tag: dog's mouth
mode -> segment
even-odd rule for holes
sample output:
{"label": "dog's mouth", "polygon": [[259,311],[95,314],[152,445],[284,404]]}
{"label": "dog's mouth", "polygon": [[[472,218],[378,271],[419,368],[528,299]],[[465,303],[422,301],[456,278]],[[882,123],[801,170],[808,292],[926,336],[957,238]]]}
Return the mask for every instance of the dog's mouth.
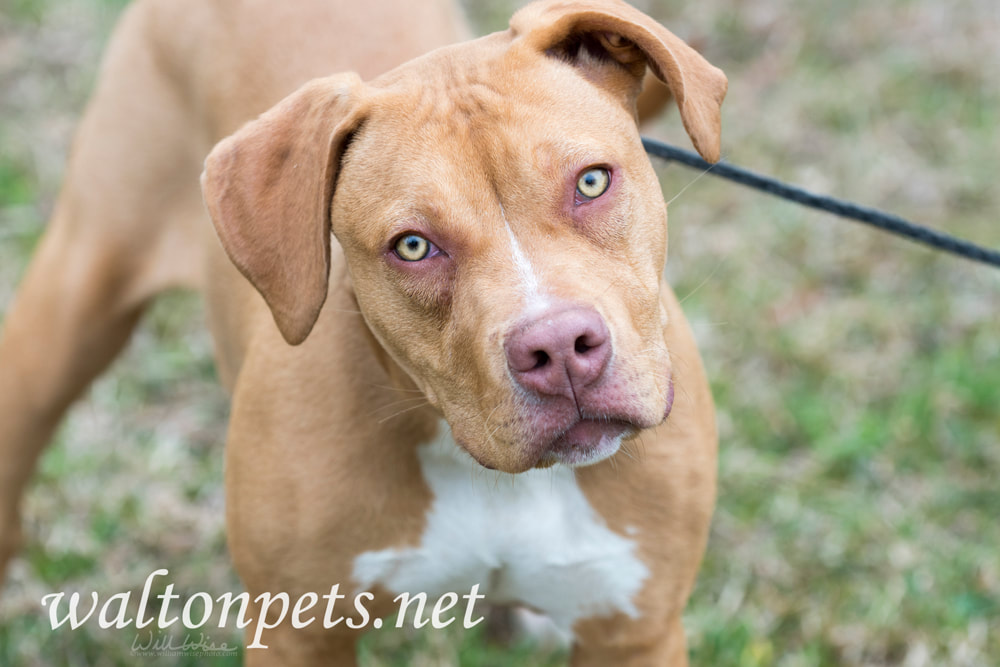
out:
{"label": "dog's mouth", "polygon": [[592,411],[564,404],[531,411],[531,416],[513,436],[508,446],[501,449],[508,452],[507,457],[495,450],[470,447],[470,439],[463,437],[463,430],[452,428],[456,443],[486,469],[515,473],[534,468],[547,468],[556,464],[580,467],[595,464],[614,455],[633,438],[646,429],[653,428],[667,419],[671,412],[674,400],[673,378],[668,378],[665,405],[662,413],[658,410],[653,414],[625,409]]}
{"label": "dog's mouth", "polygon": [[569,400],[549,397],[544,400],[519,400],[514,406],[506,405],[507,415],[494,409],[486,420],[486,430],[480,420],[448,419],[456,444],[485,468],[515,474],[535,468],[547,468],[556,464],[578,467],[593,465],[610,458],[624,448],[627,455],[630,441],[644,431],[656,427],[665,421],[672,411],[675,391],[672,373],[667,369],[662,403],[653,398],[653,390],[642,393],[633,386],[620,381],[609,383],[610,387],[597,387]]}
{"label": "dog's mouth", "polygon": [[[582,416],[573,420],[553,438],[539,449],[540,453],[538,461],[534,467],[543,468],[559,463],[576,467],[583,466],[598,462],[615,454],[621,447],[623,442],[633,437],[642,430],[656,425],[642,420],[625,417],[594,417]],[[674,397],[674,379],[670,378],[662,420],[666,420],[672,409]]]}
{"label": "dog's mouth", "polygon": [[552,434],[544,434],[525,446],[519,461],[511,468],[502,464],[496,465],[481,452],[471,449],[461,437],[455,437],[456,443],[486,469],[515,473],[533,468],[547,468],[559,463],[573,467],[579,467],[593,464],[612,456],[619,450],[623,443],[651,425],[619,417],[577,417]]}
{"label": "dog's mouth", "polygon": [[566,429],[542,449],[536,468],[544,468],[559,463],[576,467],[594,463],[614,455],[620,448],[624,440],[635,435],[641,429],[640,425],[621,419],[605,419],[581,418]]}

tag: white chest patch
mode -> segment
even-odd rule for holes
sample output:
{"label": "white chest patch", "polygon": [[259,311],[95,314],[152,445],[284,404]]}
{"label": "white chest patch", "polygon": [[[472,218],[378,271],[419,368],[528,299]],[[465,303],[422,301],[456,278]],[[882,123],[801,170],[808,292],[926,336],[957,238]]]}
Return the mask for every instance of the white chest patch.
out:
{"label": "white chest patch", "polygon": [[366,552],[354,559],[353,578],[364,589],[378,583],[396,594],[426,592],[430,597],[450,592],[464,593],[477,583],[487,602],[522,602],[549,616],[566,633],[577,619],[621,612],[636,618],[638,614],[633,599],[650,572],[636,554],[635,542],[610,530],[579,489],[572,469],[561,466],[514,475],[485,471],[453,443],[448,426],[442,425],[442,436],[418,450],[423,473],[434,497],[420,545],[415,547]]}

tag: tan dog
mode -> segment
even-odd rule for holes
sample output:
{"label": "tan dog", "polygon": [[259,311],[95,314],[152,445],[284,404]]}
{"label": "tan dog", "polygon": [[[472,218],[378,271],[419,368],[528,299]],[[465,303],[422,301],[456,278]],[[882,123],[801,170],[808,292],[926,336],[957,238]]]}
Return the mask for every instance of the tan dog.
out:
{"label": "tan dog", "polygon": [[574,636],[573,662],[582,665],[681,665],[687,662],[681,615],[701,559],[714,500],[716,434],[711,399],[689,328],[661,274],[666,252],[666,211],[659,185],[638,139],[636,106],[646,65],[668,85],[696,148],[709,160],[717,159],[725,76],[664,28],[619,0],[545,0],[519,11],[507,31],[434,51],[465,36],[455,9],[447,2],[314,2],[140,0],[122,19],[78,135],[57,209],[0,338],[0,565],[16,547],[18,498],[45,443],[67,405],[120,350],[148,301],[167,286],[192,285],[206,292],[221,376],[234,392],[226,471],[228,536],[235,564],[255,603],[250,612],[277,626],[247,640],[251,664],[352,664],[358,631],[317,622],[299,628],[260,594],[286,592],[293,601],[315,591],[372,592],[365,609],[375,619],[393,614],[398,594],[480,591],[487,602],[519,602],[547,614]]}

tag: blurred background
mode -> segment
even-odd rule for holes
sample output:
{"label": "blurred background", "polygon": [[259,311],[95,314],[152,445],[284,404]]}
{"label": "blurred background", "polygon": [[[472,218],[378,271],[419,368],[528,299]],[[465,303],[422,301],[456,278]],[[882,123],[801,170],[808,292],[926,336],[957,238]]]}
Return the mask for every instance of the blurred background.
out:
{"label": "blurred background", "polygon": [[[671,205],[669,277],[692,320],[715,392],[721,439],[719,501],[708,551],[686,618],[693,665],[820,665],[1000,665],[1000,273],[706,177],[684,190],[698,174],[677,166],[661,170],[664,192]],[[1000,4],[993,0],[824,0],[650,0],[635,3],[701,49],[731,80],[723,119],[725,159],[816,190],[885,209],[994,247],[1000,246]],[[122,357],[75,408],[41,466],[25,505],[28,548],[11,569],[0,602],[0,665],[214,664],[203,658],[134,658],[130,631],[50,631],[38,600],[52,591],[138,591],[149,572],[166,566],[179,592],[240,590],[225,553],[221,478],[227,399],[216,383],[199,299],[179,292],[160,300]],[[91,88],[102,48],[123,2],[119,0],[0,0],[0,314],[6,308],[52,208],[75,124]],[[382,631],[365,640],[364,665],[556,665],[566,660],[561,653],[490,649],[478,633]],[[516,2],[465,2],[479,32],[503,29]],[[675,110],[646,133],[688,146]],[[212,640],[238,642],[240,638],[217,631]]]}

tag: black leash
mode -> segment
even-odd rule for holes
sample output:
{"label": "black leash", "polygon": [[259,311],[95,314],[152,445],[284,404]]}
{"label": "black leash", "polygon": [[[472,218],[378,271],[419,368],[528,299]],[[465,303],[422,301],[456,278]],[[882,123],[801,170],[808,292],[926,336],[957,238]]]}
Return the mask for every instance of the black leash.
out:
{"label": "black leash", "polygon": [[819,195],[736,166],[721,162],[713,165],[705,161],[696,154],[653,139],[643,137],[642,142],[647,153],[665,160],[679,163],[769,194],[795,202],[802,205],[868,224],[877,228],[909,239],[927,246],[1000,268],[1000,252],[908,221],[900,217],[832,197]]}

